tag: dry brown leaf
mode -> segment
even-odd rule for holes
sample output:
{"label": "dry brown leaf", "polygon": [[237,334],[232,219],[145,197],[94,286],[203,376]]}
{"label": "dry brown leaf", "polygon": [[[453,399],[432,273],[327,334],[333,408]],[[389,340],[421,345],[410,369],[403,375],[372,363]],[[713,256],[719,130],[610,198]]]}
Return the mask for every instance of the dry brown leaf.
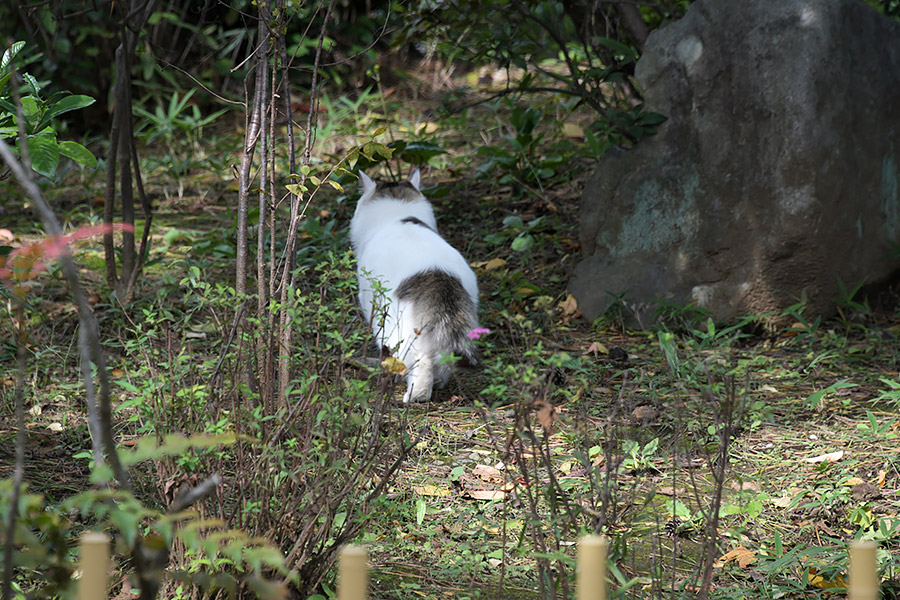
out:
{"label": "dry brown leaf", "polygon": [[730,485],[731,489],[739,491],[759,491],[759,487],[756,483],[748,481],[744,481],[742,482],[735,482]]}
{"label": "dry brown leaf", "polygon": [[505,260],[501,258],[494,258],[487,261],[481,261],[470,263],[473,268],[482,270],[484,272],[490,272],[498,269],[503,267],[507,264]]}
{"label": "dry brown leaf", "polygon": [[583,355],[594,354],[595,356],[599,354],[608,355],[609,351],[607,347],[603,344],[599,342],[593,342],[583,353]]}
{"label": "dry brown leaf", "polygon": [[794,496],[790,494],[787,494],[778,498],[772,498],[771,501],[773,505],[779,508],[786,508],[790,505],[792,501]]}
{"label": "dry brown leaf", "polygon": [[502,473],[494,467],[479,464],[475,466],[472,472],[473,475],[486,480],[502,479],[503,477]]}
{"label": "dry brown leaf", "polygon": [[849,486],[855,486],[860,484],[864,482],[864,480],[858,477],[849,477],[844,483],[844,485]]}
{"label": "dry brown leaf", "polygon": [[879,470],[877,474],[877,478],[876,483],[879,487],[884,487],[886,484],[886,470]]}
{"label": "dry brown leaf", "polygon": [[110,371],[110,374],[112,377],[119,378],[123,377],[125,374],[124,370],[119,368],[115,368]]}
{"label": "dry brown leaf", "polygon": [[552,432],[555,424],[558,420],[558,413],[560,412],[560,408],[546,402],[539,400],[534,403],[534,407],[537,409],[537,419],[549,436]]}
{"label": "dry brown leaf", "polygon": [[506,492],[498,490],[469,490],[465,493],[470,497],[477,500],[501,500],[506,496]]}
{"label": "dry brown leaf", "polygon": [[633,410],[631,416],[634,423],[638,425],[643,425],[655,421],[659,415],[658,411],[650,405],[639,405]]}
{"label": "dry brown leaf", "polygon": [[571,316],[575,314],[578,310],[578,304],[576,299],[572,294],[568,294],[565,300],[559,303],[559,307],[561,311],[563,316]]}
{"label": "dry brown leaf", "polygon": [[844,452],[842,451],[837,451],[829,453],[823,454],[815,457],[803,458],[803,461],[811,464],[815,464],[827,461],[828,462],[834,462],[838,461],[843,458]]}
{"label": "dry brown leaf", "polygon": [[721,566],[729,562],[736,561],[738,565],[741,569],[745,569],[751,564],[757,560],[754,551],[748,549],[742,546],[739,546],[720,557],[716,562],[716,565]]}

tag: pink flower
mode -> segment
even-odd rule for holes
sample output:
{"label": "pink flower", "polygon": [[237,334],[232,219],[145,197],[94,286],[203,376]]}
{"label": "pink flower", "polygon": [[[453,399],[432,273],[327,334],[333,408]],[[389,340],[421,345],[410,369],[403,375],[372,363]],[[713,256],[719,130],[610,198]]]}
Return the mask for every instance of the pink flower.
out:
{"label": "pink flower", "polygon": [[485,328],[475,328],[468,333],[469,340],[477,340],[483,335],[489,334],[492,330]]}

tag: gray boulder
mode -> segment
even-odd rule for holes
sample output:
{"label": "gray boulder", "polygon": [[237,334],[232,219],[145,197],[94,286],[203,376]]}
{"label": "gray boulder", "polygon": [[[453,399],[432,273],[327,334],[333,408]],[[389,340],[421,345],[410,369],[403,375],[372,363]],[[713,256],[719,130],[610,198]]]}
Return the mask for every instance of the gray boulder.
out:
{"label": "gray boulder", "polygon": [[583,192],[580,226],[583,257],[568,285],[585,317],[593,320],[617,294],[644,308],[659,300],[707,307],[718,319],[783,310],[799,302],[806,302],[808,316],[833,314],[839,277],[847,286],[884,279],[900,266],[890,247],[900,239],[900,27],[859,0],[697,0],[682,19],[651,34],[635,71],[648,109],[669,116],[656,135],[643,140],[632,149],[608,154],[601,160]]}

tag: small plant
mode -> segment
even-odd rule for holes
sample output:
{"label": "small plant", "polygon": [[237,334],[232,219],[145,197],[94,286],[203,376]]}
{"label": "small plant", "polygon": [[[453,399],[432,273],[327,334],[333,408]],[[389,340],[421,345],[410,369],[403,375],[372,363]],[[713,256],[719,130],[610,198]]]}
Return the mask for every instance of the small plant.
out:
{"label": "small plant", "polygon": [[896,409],[900,408],[900,381],[884,378],[880,378],[880,381],[887,386],[887,389],[881,391],[881,394],[876,399],[876,401],[885,401],[892,405]]}
{"label": "small plant", "polygon": [[[58,139],[58,133],[53,124],[55,119],[68,112],[87,107],[94,103],[94,99],[84,95],[74,95],[64,91],[55,93],[46,98],[41,96],[42,88],[37,79],[27,73],[20,73],[23,81],[19,91],[23,119],[19,121],[19,109],[15,103],[13,78],[15,59],[25,47],[25,41],[18,41],[5,51],[0,59],[0,139],[18,138],[20,129],[24,131],[26,147],[32,169],[50,180],[55,177],[62,155],[91,168],[96,167],[97,161],[91,152],[78,142]],[[22,156],[21,140],[17,140],[16,151]]]}
{"label": "small plant", "polygon": [[657,452],[660,438],[656,437],[646,444],[642,445],[634,440],[624,440],[622,467],[631,471],[640,472],[650,470],[655,470],[653,462]]}
{"label": "small plant", "polygon": [[484,239],[488,244],[505,244],[511,240],[510,246],[513,251],[524,253],[531,249],[535,245],[536,239],[534,234],[540,230],[543,223],[546,217],[539,217],[527,223],[524,222],[522,218],[516,215],[511,215],[504,218],[503,225],[507,228],[497,232],[486,235]]}
{"label": "small plant", "polygon": [[538,108],[515,106],[509,116],[510,131],[502,135],[503,145],[485,145],[478,149],[478,155],[486,158],[476,171],[476,175],[487,176],[499,169],[502,173],[496,181],[503,186],[512,183],[526,184],[545,182],[557,174],[558,169],[566,163],[566,158],[561,154],[545,155],[541,153],[543,139],[545,134],[536,130],[544,114]]}
{"label": "small plant", "polygon": [[855,325],[860,326],[856,321],[866,318],[871,317],[872,311],[867,301],[860,302],[856,298],[861,288],[864,284],[865,280],[861,281],[852,288],[848,289],[841,278],[839,276],[837,280],[839,291],[838,297],[834,300],[837,306],[838,314],[842,325],[848,330]]}
{"label": "small plant", "polygon": [[168,153],[163,159],[169,170],[179,178],[185,175],[193,168],[199,164],[198,157],[203,157],[204,149],[200,142],[203,138],[203,128],[209,125],[228,110],[221,109],[203,117],[198,106],[190,102],[196,90],[192,89],[183,95],[174,90],[166,106],[159,102],[154,111],[150,112],[138,105],[133,107],[134,113],[143,118],[137,128],[138,135],[144,143],[151,144],[157,141],[162,141]]}
{"label": "small plant", "polygon": [[805,318],[803,314],[807,308],[805,298],[801,301],[783,310],[781,314],[782,317],[792,317],[796,322],[790,326],[789,332],[796,334],[797,341],[809,341],[813,339],[818,331],[821,324],[821,316],[817,316],[814,320],[810,321]]}

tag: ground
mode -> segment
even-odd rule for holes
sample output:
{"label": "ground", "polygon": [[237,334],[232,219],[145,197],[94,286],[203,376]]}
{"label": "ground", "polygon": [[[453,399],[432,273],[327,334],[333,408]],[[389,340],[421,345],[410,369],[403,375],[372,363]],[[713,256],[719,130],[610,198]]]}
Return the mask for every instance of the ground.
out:
{"label": "ground", "polygon": [[[359,538],[370,550],[375,598],[537,598],[569,593],[576,534],[601,530],[611,538],[617,588],[639,598],[695,589],[704,559],[714,560],[712,590],[721,597],[804,598],[845,586],[847,542],[862,537],[878,540],[885,586],[897,585],[900,541],[898,447],[900,392],[900,311],[896,302],[873,310],[859,297],[842,298],[840,316],[823,321],[794,309],[789,327],[770,329],[753,317],[717,325],[691,307],[664,307],[651,331],[628,330],[622,304],[591,324],[582,319],[565,283],[578,257],[578,201],[593,158],[580,139],[592,116],[550,98],[519,101],[541,111],[532,146],[516,146],[509,104],[498,102],[452,111],[438,94],[412,100],[394,89],[360,98],[328,98],[320,127],[320,157],[340,156],[379,125],[388,124],[387,138],[433,143],[442,149],[422,171],[443,234],[473,263],[482,289],[481,322],[492,332],[479,342],[485,359],[481,370],[463,370],[431,403],[392,406],[392,419],[417,442]],[[190,265],[200,265],[207,280],[226,284],[232,276],[235,184],[229,167],[240,145],[239,115],[227,115],[191,144],[193,162],[179,171],[159,148],[145,147],[147,188],[156,206],[151,259],[137,294],[171,300],[176,313]],[[26,481],[49,498],[61,498],[88,486],[88,461],[70,457],[89,448],[78,378],[74,312],[59,274],[52,269],[40,279],[30,300]],[[117,306],[104,291],[100,240],[81,242],[74,248],[109,342],[114,378],[147,377],[138,352],[126,342],[139,309]],[[353,196],[323,191],[310,206],[300,251],[300,266],[314,264],[329,250],[345,249]],[[74,171],[46,192],[69,228],[99,219],[103,177]],[[4,335],[0,399],[5,416],[13,415],[14,345]],[[128,387],[118,389],[119,440],[127,446],[137,437]],[[7,418],[0,428],[0,477],[12,472],[14,425]],[[17,235],[14,245],[39,238],[30,216],[17,213],[7,227]],[[721,492],[718,546],[704,550],[716,491]],[[167,335],[216,336],[220,327],[200,327]],[[198,344],[197,363],[216,355]],[[5,194],[16,194],[13,182],[4,181]],[[364,345],[355,349],[360,359],[370,352]],[[6,200],[7,214],[22,203]],[[149,491],[146,496],[157,502],[163,492]]]}

